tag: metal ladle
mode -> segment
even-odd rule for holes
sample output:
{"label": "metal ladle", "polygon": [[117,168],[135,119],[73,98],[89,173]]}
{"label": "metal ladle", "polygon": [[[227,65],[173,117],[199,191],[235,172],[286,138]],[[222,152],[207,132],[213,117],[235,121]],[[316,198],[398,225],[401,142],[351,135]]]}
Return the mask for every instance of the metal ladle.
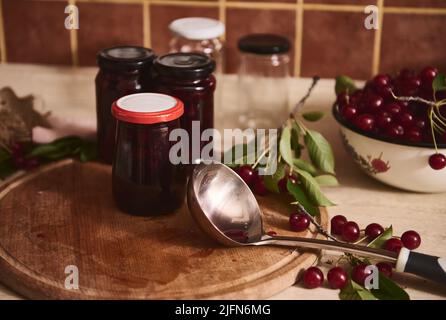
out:
{"label": "metal ladle", "polygon": [[388,250],[371,248],[365,246],[329,240],[284,236],[271,236],[266,234],[263,229],[262,216],[258,203],[250,189],[240,177],[231,169],[225,165],[217,162],[207,164],[201,163],[194,166],[188,184],[187,199],[189,210],[201,229],[213,239],[226,246],[254,246],[269,245],[334,250],[387,261],[395,264],[397,272],[408,272],[446,285],[446,259],[427,255],[415,252],[402,248],[399,254]]}

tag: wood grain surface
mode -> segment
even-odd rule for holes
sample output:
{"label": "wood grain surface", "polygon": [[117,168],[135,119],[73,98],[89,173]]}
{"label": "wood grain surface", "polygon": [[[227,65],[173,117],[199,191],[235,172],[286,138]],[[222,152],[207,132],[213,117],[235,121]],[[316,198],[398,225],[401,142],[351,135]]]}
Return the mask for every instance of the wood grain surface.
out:
{"label": "wood grain surface", "polygon": [[[163,217],[134,217],[121,212],[114,205],[111,194],[111,167],[95,163],[83,164],[70,160],[66,160],[45,167],[11,181],[0,189],[0,281],[25,297],[55,299],[69,298],[82,299],[133,299],[204,298],[217,299],[266,298],[292,285],[295,281],[299,271],[315,262],[318,252],[300,252],[289,248],[263,247],[226,248],[210,240],[196,227],[185,206],[177,212]],[[273,230],[280,234],[295,234],[288,231],[288,215],[292,209],[287,203],[290,199],[273,197],[259,198],[263,212],[266,231]],[[65,289],[66,276],[65,267],[75,265],[79,271],[79,289]],[[321,215],[321,224],[326,225],[327,215],[324,210]],[[298,235],[310,237],[316,236],[311,230]]]}

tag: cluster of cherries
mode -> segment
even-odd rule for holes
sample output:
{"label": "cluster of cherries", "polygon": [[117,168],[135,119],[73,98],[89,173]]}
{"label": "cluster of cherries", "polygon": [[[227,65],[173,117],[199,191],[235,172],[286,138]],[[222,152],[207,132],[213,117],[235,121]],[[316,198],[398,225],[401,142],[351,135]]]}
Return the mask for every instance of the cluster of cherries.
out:
{"label": "cluster of cherries", "polygon": [[35,168],[40,165],[39,159],[35,157],[26,157],[25,152],[25,144],[17,142],[13,142],[10,147],[12,162],[15,168],[21,170],[30,170]]}
{"label": "cluster of cherries", "polygon": [[[261,176],[259,175],[257,170],[253,169],[250,165],[244,165],[234,169],[235,171],[242,179],[256,194],[260,196],[264,196],[268,194],[268,191]],[[292,183],[297,183],[297,178],[293,175],[287,175],[281,179],[278,183],[278,187],[281,193],[287,193],[287,181],[290,181]]]}
{"label": "cluster of cherries", "polygon": [[[348,221],[346,217],[342,215],[336,215],[331,220],[331,234],[342,237],[343,241],[354,242],[360,239],[361,231],[357,223],[353,221]],[[418,248],[421,243],[421,236],[415,231],[411,230],[403,233],[401,238],[394,237],[387,240],[384,244],[384,248],[391,251],[399,252],[403,246],[411,250]],[[330,269],[326,276],[330,287],[334,289],[341,289],[346,286],[348,279],[348,273],[341,267],[337,266]],[[324,278],[323,272],[318,267],[310,267],[304,272],[303,279],[304,285],[308,288],[315,288],[319,287],[323,284]],[[364,285],[365,280],[372,272],[365,263],[360,263],[352,268],[351,275],[352,280],[361,285]],[[384,232],[384,228],[379,223],[371,223],[365,228],[364,233],[368,241],[372,241]],[[381,273],[388,277],[392,277],[392,265],[385,262],[380,262],[375,265]],[[296,223],[293,221],[296,219],[295,215],[290,215],[290,229],[295,230]],[[300,227],[304,227],[302,222],[297,231],[302,231]],[[308,223],[306,223],[308,228],[310,222],[307,216]],[[304,214],[297,214],[300,216],[306,215]]]}
{"label": "cluster of cherries", "polygon": [[[409,102],[397,100],[392,96],[392,91],[396,96],[413,97],[419,97],[432,102],[433,98],[432,80],[438,75],[438,69],[431,67],[426,67],[418,74],[412,70],[402,69],[397,76],[393,78],[386,74],[379,74],[366,83],[365,87],[350,94],[346,92],[340,93],[337,98],[341,116],[347,121],[362,131],[372,133],[380,136],[389,137],[401,141],[420,142],[422,141],[432,143],[433,141],[430,119],[428,113],[429,105],[416,101]],[[429,159],[429,165],[437,171],[446,167],[446,155],[439,153],[435,153]],[[446,143],[446,131],[442,134],[436,133],[436,142]],[[446,91],[440,91],[436,93],[436,100],[446,99]],[[445,111],[441,111],[444,118],[446,115]]]}

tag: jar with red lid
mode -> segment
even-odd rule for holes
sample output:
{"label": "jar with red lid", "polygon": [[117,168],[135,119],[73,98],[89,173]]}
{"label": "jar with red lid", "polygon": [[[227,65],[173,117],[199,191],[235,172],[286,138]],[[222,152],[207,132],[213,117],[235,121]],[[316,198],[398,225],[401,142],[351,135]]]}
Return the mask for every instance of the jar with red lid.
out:
{"label": "jar with red lid", "polygon": [[112,113],[116,121],[116,142],[113,165],[112,176],[113,193],[116,204],[122,210],[130,214],[147,216],[156,215],[172,212],[183,205],[186,189],[186,172],[183,166],[169,158],[170,149],[177,142],[169,141],[169,134],[175,129],[181,128],[179,120],[184,111],[183,104],[180,100],[167,95],[154,93],[142,93],[125,96],[119,99],[112,105]]}
{"label": "jar with red lid", "polygon": [[[192,137],[192,127],[193,121],[198,121],[200,126],[200,137],[203,130],[214,128],[214,93],[216,86],[216,80],[212,73],[215,69],[215,63],[212,59],[205,55],[196,53],[172,53],[157,58],[154,63],[156,78],[155,91],[171,95],[176,97],[184,103],[184,114],[181,120],[181,127],[189,132],[189,137]],[[190,163],[192,163],[197,159],[190,157]],[[192,138],[189,139],[192,147]]]}
{"label": "jar with red lid", "polygon": [[152,67],[155,56],[152,50],[146,48],[133,46],[121,46],[104,49],[97,55],[97,61],[100,69],[95,79],[96,89],[97,132],[98,150],[100,159],[105,162],[111,164],[113,156],[115,133],[115,121],[111,114],[111,106],[114,101],[123,96],[135,93],[152,91],[153,85],[153,78]]}

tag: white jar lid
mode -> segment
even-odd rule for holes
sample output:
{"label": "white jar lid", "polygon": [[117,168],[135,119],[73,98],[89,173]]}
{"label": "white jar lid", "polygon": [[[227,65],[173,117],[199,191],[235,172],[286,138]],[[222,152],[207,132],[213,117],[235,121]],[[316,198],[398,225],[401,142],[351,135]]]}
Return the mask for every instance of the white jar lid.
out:
{"label": "white jar lid", "polygon": [[169,28],[174,34],[191,40],[206,40],[210,39],[217,38],[223,35],[225,31],[225,27],[223,23],[217,20],[208,18],[194,17],[184,18],[175,20],[169,24]]}

